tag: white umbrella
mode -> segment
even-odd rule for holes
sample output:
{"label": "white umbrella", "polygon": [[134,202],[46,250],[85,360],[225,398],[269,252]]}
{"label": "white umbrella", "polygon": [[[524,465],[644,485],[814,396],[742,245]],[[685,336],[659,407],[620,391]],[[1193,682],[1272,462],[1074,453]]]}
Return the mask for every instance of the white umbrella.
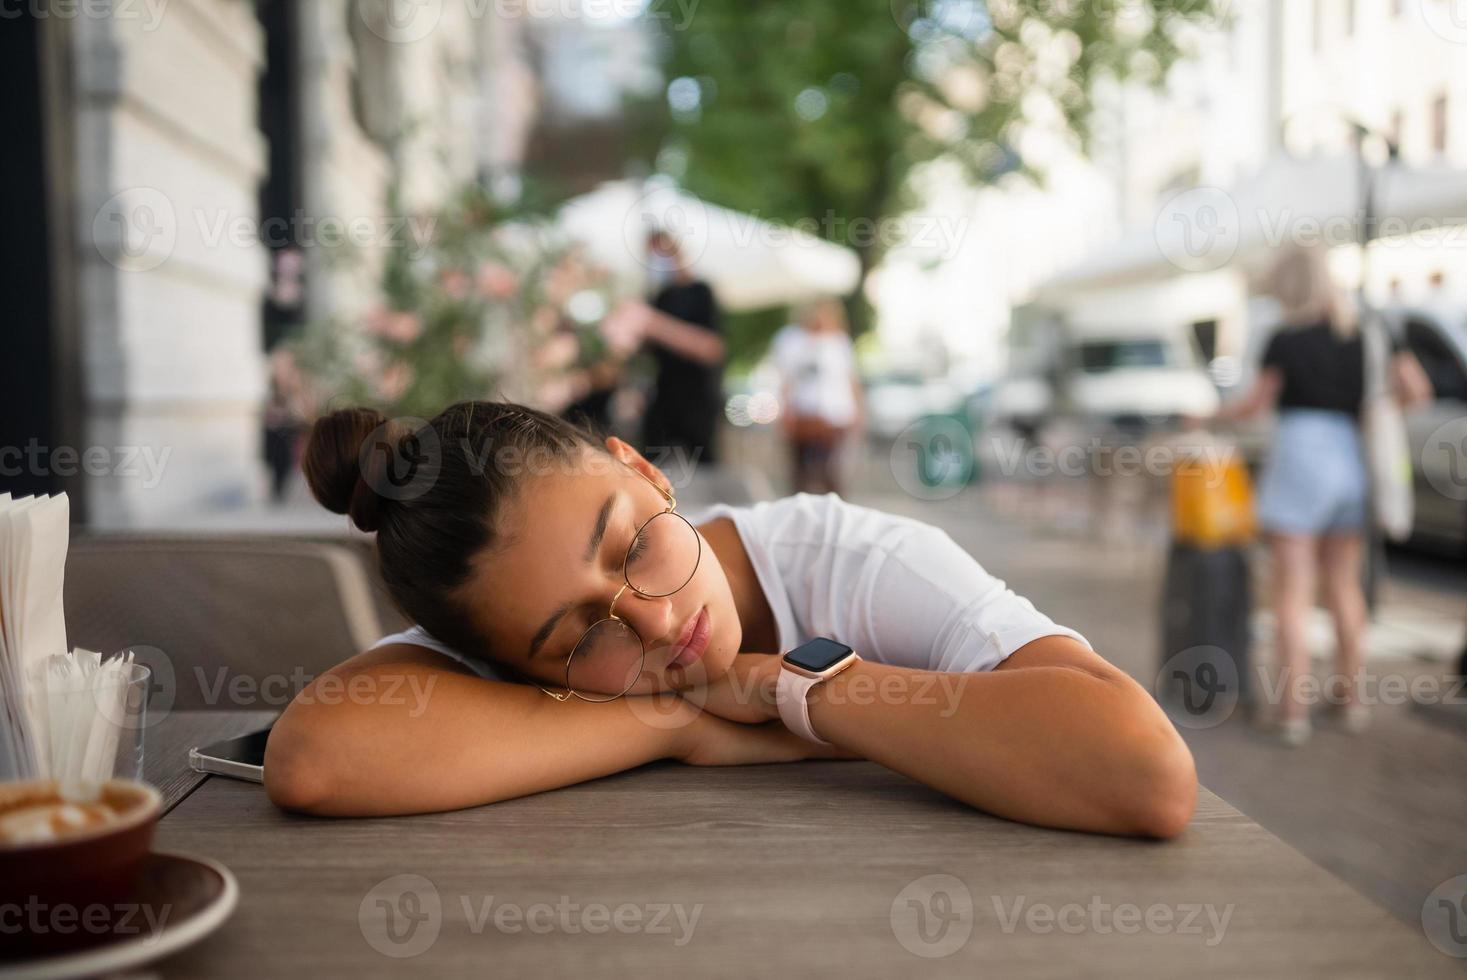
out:
{"label": "white umbrella", "polygon": [[[1134,230],[1084,262],[1059,274],[1041,287],[1042,294],[1053,297],[1076,291],[1165,278],[1187,272],[1206,272],[1232,265],[1250,266],[1266,258],[1273,246],[1308,235],[1335,246],[1352,240],[1361,205],[1358,164],[1352,156],[1301,158],[1277,157],[1233,188],[1196,187],[1174,194],[1161,205],[1150,227]],[[1385,235],[1408,233],[1426,225],[1438,228],[1462,223],[1467,211],[1467,180],[1460,169],[1411,167],[1399,164],[1383,169],[1377,176],[1375,210],[1378,233]]]}
{"label": "white umbrella", "polygon": [[646,281],[646,241],[649,229],[665,229],[678,240],[683,256],[698,276],[710,283],[722,307],[732,311],[753,310],[796,303],[822,296],[839,296],[853,292],[860,280],[860,263],[855,251],[795,229],[702,201],[663,181],[614,181],[565,204],[558,217],[560,231],[584,245],[590,258],[623,279]]}

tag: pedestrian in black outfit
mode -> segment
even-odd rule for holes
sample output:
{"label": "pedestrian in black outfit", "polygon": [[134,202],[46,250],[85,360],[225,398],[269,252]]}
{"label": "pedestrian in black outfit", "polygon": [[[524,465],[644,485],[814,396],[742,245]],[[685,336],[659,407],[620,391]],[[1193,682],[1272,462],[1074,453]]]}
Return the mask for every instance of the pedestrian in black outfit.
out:
{"label": "pedestrian in black outfit", "polygon": [[641,451],[650,459],[680,451],[693,463],[718,463],[717,424],[723,409],[722,378],[726,347],[722,334],[721,314],[710,285],[695,276],[671,233],[656,229],[647,238],[647,264],[652,292],[649,305],[643,309],[642,331],[646,347],[656,362],[656,390],[648,406],[643,423]]}

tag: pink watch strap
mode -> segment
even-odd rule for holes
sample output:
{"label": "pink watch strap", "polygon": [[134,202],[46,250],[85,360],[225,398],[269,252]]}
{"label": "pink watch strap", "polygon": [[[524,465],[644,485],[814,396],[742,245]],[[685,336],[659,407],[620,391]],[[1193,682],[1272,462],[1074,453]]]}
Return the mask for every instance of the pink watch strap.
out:
{"label": "pink watch strap", "polygon": [[810,688],[825,679],[805,676],[788,669],[782,668],[777,679],[776,696],[781,720],[790,731],[808,741],[823,745],[833,744],[819,737],[811,726],[806,698]]}

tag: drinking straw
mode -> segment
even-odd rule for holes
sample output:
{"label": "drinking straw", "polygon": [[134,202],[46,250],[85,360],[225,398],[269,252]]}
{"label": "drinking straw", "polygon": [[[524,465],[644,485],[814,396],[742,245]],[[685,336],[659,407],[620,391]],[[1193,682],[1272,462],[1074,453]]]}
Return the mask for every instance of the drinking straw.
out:
{"label": "drinking straw", "polygon": [[48,705],[50,757],[45,760],[49,776],[57,781],[62,798],[83,803],[97,799],[102,785],[114,775],[118,746],[127,717],[128,694],[134,671],[132,652],[102,662],[100,653],[80,649],[46,658],[43,677]]}

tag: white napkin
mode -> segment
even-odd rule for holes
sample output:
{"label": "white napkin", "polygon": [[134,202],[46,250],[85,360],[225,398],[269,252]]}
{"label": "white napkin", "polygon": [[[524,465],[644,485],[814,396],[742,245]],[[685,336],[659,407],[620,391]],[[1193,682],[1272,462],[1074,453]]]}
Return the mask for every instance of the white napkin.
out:
{"label": "white napkin", "polygon": [[69,502],[66,495],[14,498],[0,493],[0,704],[0,778],[43,778],[49,774],[51,754],[47,699],[41,685],[34,682],[46,658],[65,655],[68,651],[63,604],[64,567],[69,544]]}

